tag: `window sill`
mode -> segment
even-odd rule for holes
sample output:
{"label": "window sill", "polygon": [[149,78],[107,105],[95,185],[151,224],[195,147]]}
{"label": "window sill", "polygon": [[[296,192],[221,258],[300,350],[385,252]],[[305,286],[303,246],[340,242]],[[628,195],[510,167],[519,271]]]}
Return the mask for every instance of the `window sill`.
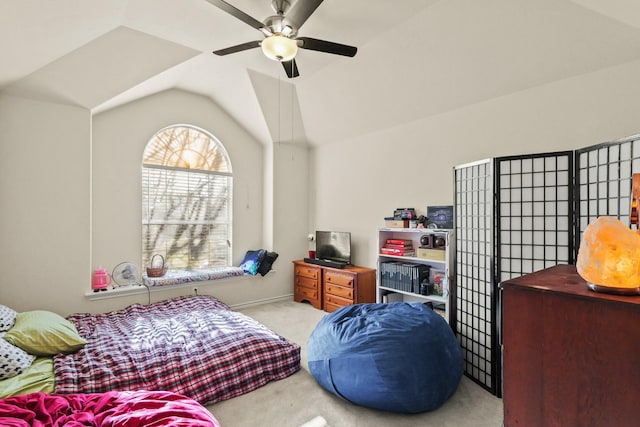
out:
{"label": "window sill", "polygon": [[[221,282],[225,282],[243,279],[253,280],[264,276],[247,274],[224,277],[214,277],[210,275],[204,275],[200,272],[195,272],[192,274],[181,274],[179,280],[174,283],[159,285],[151,285],[147,284],[149,280],[155,280],[145,277],[143,280],[146,285],[137,284],[110,288],[106,290],[97,292],[91,291],[85,292],[85,297],[89,300],[98,300],[123,297],[134,295],[151,293],[176,289],[182,289],[194,287],[195,284],[208,286]],[[265,277],[274,274],[276,270],[270,270]],[[171,279],[165,279],[165,281],[171,281]]]}

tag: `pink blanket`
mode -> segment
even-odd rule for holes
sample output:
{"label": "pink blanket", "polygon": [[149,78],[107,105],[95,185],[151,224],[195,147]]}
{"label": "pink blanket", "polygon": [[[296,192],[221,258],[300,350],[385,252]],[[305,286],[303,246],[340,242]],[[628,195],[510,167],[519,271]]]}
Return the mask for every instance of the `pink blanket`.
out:
{"label": "pink blanket", "polygon": [[39,392],[0,400],[0,425],[15,427],[52,427],[63,426],[70,427],[89,426],[112,427],[175,426],[220,427],[218,421],[202,406],[193,400],[174,393],[162,391],[130,391],[126,392],[111,392],[95,394],[78,394],[62,395],[48,394]]}

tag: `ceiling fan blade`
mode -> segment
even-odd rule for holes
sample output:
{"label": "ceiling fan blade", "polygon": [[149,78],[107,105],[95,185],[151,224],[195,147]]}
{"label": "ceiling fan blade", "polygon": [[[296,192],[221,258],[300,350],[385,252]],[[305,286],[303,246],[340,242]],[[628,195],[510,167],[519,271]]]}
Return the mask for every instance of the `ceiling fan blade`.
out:
{"label": "ceiling fan blade", "polygon": [[210,3],[249,25],[256,29],[261,30],[266,27],[263,23],[255,19],[249,15],[243,12],[232,5],[222,0],[206,0]]}
{"label": "ceiling fan blade", "polygon": [[295,58],[288,61],[283,61],[282,64],[284,69],[286,73],[289,78],[294,78],[299,76],[299,72],[296,63]]}
{"label": "ceiling fan blade", "polygon": [[297,0],[286,13],[284,20],[284,25],[288,24],[299,30],[300,28],[317,8],[321,4],[323,0]]}
{"label": "ceiling fan blade", "polygon": [[357,48],[352,46],[331,42],[323,40],[306,37],[300,37],[295,40],[303,41],[299,47],[306,49],[324,52],[339,55],[351,57],[355,56],[357,52]]}
{"label": "ceiling fan blade", "polygon": [[260,47],[260,41],[252,41],[248,42],[234,46],[214,51],[212,52],[217,55],[222,56],[242,51],[258,47]]}

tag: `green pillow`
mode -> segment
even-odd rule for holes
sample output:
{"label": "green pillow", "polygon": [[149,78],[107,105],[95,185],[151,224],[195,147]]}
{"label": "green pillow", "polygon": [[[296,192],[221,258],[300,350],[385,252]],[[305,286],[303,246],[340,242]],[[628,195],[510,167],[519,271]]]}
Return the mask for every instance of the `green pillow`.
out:
{"label": "green pillow", "polygon": [[31,354],[42,356],[51,356],[60,353],[68,353],[73,352],[83,347],[88,342],[80,337],[75,326],[69,321],[55,313],[41,310],[18,313],[15,324],[5,335],[4,339],[16,346]]}
{"label": "green pillow", "polygon": [[26,369],[20,374],[0,382],[0,399],[8,397],[27,394],[37,392],[54,393],[55,373],[54,375],[53,357],[37,357],[31,366]]}

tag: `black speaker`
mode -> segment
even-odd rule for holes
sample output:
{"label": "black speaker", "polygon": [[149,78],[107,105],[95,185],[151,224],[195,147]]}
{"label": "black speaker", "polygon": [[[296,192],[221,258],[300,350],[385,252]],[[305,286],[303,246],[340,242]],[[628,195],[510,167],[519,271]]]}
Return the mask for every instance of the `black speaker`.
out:
{"label": "black speaker", "polygon": [[446,241],[445,237],[441,236],[434,236],[433,241],[433,245],[432,247],[436,249],[444,249],[446,245]]}
{"label": "black speaker", "polygon": [[420,237],[420,244],[421,248],[432,248],[433,246],[433,241],[434,236],[430,234],[425,234]]}

